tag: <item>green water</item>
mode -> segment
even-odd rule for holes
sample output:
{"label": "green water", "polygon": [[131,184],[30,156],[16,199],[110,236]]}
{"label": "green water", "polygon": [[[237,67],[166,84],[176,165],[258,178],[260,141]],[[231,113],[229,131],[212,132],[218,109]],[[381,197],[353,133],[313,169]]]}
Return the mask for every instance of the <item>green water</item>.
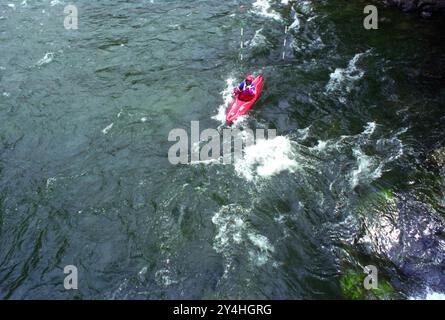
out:
{"label": "green water", "polygon": [[[361,269],[369,263],[378,267],[380,282],[395,299],[445,292],[444,266],[443,181],[438,174],[427,170],[422,164],[428,152],[444,143],[444,26],[441,18],[425,21],[414,15],[383,7],[377,2],[381,19],[378,30],[363,29],[365,1],[295,1],[285,4],[278,1],[74,1],[79,10],[78,31],[63,28],[65,1],[10,1],[0,3],[0,298],[7,299],[53,298],[62,299],[168,299],[175,298],[342,299],[361,297],[351,289],[365,276]],[[178,127],[190,132],[190,121],[199,121],[201,129],[224,129],[223,117],[230,91],[247,73],[264,74],[265,82],[261,98],[245,119],[235,125],[240,129],[275,128],[279,137],[247,152],[246,157],[233,164],[203,163],[173,165],[168,161],[169,132]],[[65,290],[63,268],[75,264],[79,273],[78,290]],[[285,28],[296,22],[295,14],[299,21],[285,34]]]}

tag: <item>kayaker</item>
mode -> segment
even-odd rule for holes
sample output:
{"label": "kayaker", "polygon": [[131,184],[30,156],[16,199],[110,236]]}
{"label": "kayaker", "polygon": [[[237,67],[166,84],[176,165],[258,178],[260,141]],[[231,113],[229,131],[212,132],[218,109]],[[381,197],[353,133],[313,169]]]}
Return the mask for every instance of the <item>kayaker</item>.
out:
{"label": "kayaker", "polygon": [[256,91],[255,84],[254,86],[253,81],[254,79],[252,75],[247,75],[245,79],[238,87],[234,89],[234,95],[239,97],[238,98],[241,100],[247,101],[252,99],[255,95]]}

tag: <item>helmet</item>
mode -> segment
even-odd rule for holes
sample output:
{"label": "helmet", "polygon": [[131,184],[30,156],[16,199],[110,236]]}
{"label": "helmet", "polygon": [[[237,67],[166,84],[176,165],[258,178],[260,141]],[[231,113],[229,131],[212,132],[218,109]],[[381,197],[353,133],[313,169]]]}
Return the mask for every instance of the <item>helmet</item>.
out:
{"label": "helmet", "polygon": [[246,81],[250,81],[253,82],[254,78],[252,75],[247,75],[245,78]]}

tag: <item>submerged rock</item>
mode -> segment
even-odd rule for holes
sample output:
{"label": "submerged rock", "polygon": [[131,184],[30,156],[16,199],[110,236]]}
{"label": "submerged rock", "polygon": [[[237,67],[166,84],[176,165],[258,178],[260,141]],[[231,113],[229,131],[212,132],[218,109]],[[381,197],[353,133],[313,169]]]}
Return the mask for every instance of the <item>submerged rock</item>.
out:
{"label": "submerged rock", "polygon": [[443,175],[445,175],[445,147],[441,147],[437,149],[436,149],[431,153],[428,156],[426,160],[427,167],[434,170],[434,171],[438,171]]}
{"label": "submerged rock", "polygon": [[397,7],[405,11],[417,11],[421,12],[421,16],[425,18],[430,18],[433,12],[445,12],[445,0],[385,0],[386,4]]}
{"label": "submerged rock", "polygon": [[392,264],[405,276],[409,278],[419,285],[440,292],[445,292],[445,222],[433,208],[417,200],[409,194],[402,194],[392,197],[383,194],[375,197],[363,207],[362,215],[364,232],[356,242],[368,255],[376,255]]}

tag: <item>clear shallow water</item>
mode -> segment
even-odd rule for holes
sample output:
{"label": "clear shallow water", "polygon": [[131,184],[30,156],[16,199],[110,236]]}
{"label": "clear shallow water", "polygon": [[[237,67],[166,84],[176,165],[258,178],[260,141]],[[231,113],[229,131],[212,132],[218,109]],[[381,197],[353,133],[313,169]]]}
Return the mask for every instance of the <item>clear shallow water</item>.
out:
{"label": "clear shallow water", "polygon": [[[393,286],[398,298],[437,296],[445,291],[444,279],[443,200],[443,181],[421,165],[428,150],[444,142],[443,38],[439,21],[426,22],[394,10],[381,9],[382,20],[379,31],[367,31],[362,28],[364,2],[324,1],[257,1],[240,8],[239,1],[153,1],[79,1],[79,30],[70,32],[63,27],[65,1],[2,2],[0,8],[0,297],[4,298],[96,298],[100,299],[219,298],[347,298],[341,288],[341,278],[350,270],[358,270],[366,264],[376,264],[382,278]],[[246,72],[264,73],[265,85],[262,97],[247,117],[235,125],[239,128],[276,128],[278,137],[246,151],[246,157],[231,165],[208,163],[173,166],[168,162],[168,133],[175,128],[190,130],[190,121],[200,121],[200,128],[223,128],[222,118],[232,88]],[[79,268],[79,290],[67,292],[63,287],[63,266],[73,264]],[[395,203],[371,200],[383,190],[393,195]],[[241,29],[244,50],[240,51]]]}

